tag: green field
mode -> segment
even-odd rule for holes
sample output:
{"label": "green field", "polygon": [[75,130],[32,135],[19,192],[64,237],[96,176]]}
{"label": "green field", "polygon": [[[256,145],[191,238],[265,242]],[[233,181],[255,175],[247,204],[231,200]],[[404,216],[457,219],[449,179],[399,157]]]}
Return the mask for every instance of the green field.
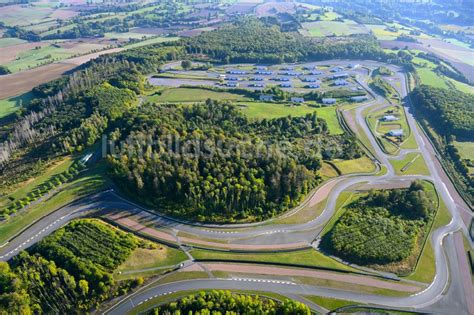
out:
{"label": "green field", "polygon": [[408,153],[404,159],[400,160],[395,160],[393,159],[389,160],[393,167],[397,175],[429,175],[430,173],[426,164],[421,154],[417,153]]}
{"label": "green field", "polygon": [[19,44],[24,43],[27,41],[17,38],[0,38],[0,48],[4,48],[5,47]]}
{"label": "green field", "polygon": [[136,43],[130,44],[129,44],[125,46],[127,49],[140,47],[142,46],[154,44],[171,41],[175,41],[179,39],[179,37],[154,37]]}
{"label": "green field", "polygon": [[443,88],[448,89],[451,88],[447,85],[445,80],[433,71],[431,69],[418,67],[416,69],[419,76],[422,84],[424,84],[439,88]]}
{"label": "green field", "polygon": [[262,262],[295,264],[307,266],[332,268],[342,270],[354,271],[354,269],[339,262],[313,249],[304,250],[293,252],[248,254],[244,253],[237,253],[218,251],[194,249],[189,253],[196,259],[208,259],[231,260]]}
{"label": "green field", "polygon": [[5,64],[11,72],[16,72],[62,60],[72,57],[89,53],[93,51],[101,50],[105,48],[106,44],[90,43],[86,42],[82,43],[77,43],[72,46],[61,46],[65,43],[60,42],[54,43],[51,42],[49,45],[29,49],[22,52],[17,55],[16,59]]}
{"label": "green field", "polygon": [[315,303],[320,306],[330,311],[334,311],[336,309],[344,306],[353,305],[360,305],[361,303],[346,300],[342,300],[333,298],[322,297],[316,296],[304,296],[304,298]]}
{"label": "green field", "polygon": [[340,170],[342,174],[363,173],[369,173],[375,171],[375,164],[366,156],[357,159],[351,160],[338,160],[332,161],[335,166]]}
{"label": "green field", "polygon": [[156,93],[152,94],[147,97],[147,101],[159,103],[168,103],[193,102],[197,102],[204,101],[208,99],[219,100],[238,100],[243,101],[247,99],[241,95],[229,92],[215,91],[205,89],[195,88],[168,88]]}
{"label": "green field", "polygon": [[320,118],[324,119],[327,122],[329,130],[331,134],[342,134],[343,130],[339,123],[337,116],[335,107],[325,107],[317,108],[306,105],[292,106],[286,104],[258,102],[241,102],[237,103],[242,107],[243,112],[250,118],[262,119],[265,118],[269,119],[274,118],[284,117],[289,115],[294,116],[303,116],[307,114],[316,111]]}
{"label": "green field", "polygon": [[4,117],[14,112],[20,108],[22,106],[27,106],[29,102],[32,98],[32,94],[29,92],[22,95],[9,98],[8,99],[0,100],[0,118]]}
{"label": "green field", "polygon": [[128,258],[125,262],[118,267],[119,272],[124,272],[139,271],[143,269],[157,268],[162,267],[169,266],[173,266],[187,259],[187,257],[184,252],[173,248],[162,245],[150,248],[136,248]]}
{"label": "green field", "polygon": [[28,25],[34,23],[38,23],[47,20],[55,10],[50,7],[39,7],[32,5],[25,7],[21,7],[13,9],[6,7],[1,8],[0,13],[0,22],[4,22],[6,25],[11,26],[19,25],[20,26]]}
{"label": "green field", "polygon": [[322,37],[334,35],[339,36],[346,36],[354,34],[365,34],[369,32],[366,27],[353,21],[349,20],[344,20],[344,22],[334,21],[320,21],[305,23],[303,23],[303,29],[302,34],[313,37]]}
{"label": "green field", "polygon": [[366,27],[376,36],[378,40],[394,40],[399,36],[403,34],[409,34],[409,30],[398,28],[398,30],[397,31],[393,31],[389,30],[387,25],[379,25],[367,24]]}
{"label": "green field", "polygon": [[464,141],[463,142],[459,141],[455,141],[454,144],[457,149],[458,149],[459,153],[463,159],[474,160],[474,142]]}
{"label": "green field", "polygon": [[11,72],[16,72],[27,69],[39,66],[40,65],[50,63],[57,60],[62,60],[70,57],[75,54],[66,50],[55,45],[50,45],[48,46],[44,46],[37,49],[32,49],[18,54],[17,59],[6,64]]}

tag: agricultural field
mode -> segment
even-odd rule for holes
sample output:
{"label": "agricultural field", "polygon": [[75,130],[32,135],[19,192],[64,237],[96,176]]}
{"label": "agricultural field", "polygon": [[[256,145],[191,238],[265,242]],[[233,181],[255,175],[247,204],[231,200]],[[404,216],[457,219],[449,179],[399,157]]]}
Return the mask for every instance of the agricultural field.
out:
{"label": "agricultural field", "polygon": [[27,41],[17,38],[0,38],[0,48],[4,48],[5,47],[16,45],[24,43],[28,42]]}
{"label": "agricultural field", "polygon": [[346,36],[354,34],[367,34],[369,31],[365,26],[350,20],[344,20],[343,22],[337,21],[323,21],[309,22],[303,23],[301,33],[306,36],[315,37],[323,37],[335,35],[336,36]]}
{"label": "agricultural field", "polygon": [[26,51],[19,52],[14,60],[4,64],[12,73],[36,67],[42,65],[67,59],[75,56],[89,53],[107,48],[109,46],[97,43],[76,43],[70,42],[68,43],[54,43],[44,46],[36,46],[36,47]]}
{"label": "agricultural field", "polygon": [[300,250],[302,251],[283,253],[263,253],[255,254],[237,253],[197,249],[193,249],[190,253],[195,259],[200,260],[216,259],[221,260],[229,260],[246,262],[268,262],[283,263],[316,267],[324,267],[339,270],[345,270],[349,271],[354,269],[331,258],[314,249]]}
{"label": "agricultural field", "polygon": [[28,25],[51,21],[57,19],[69,19],[79,13],[61,8],[55,8],[54,2],[48,3],[45,5],[38,5],[34,2],[27,5],[13,5],[0,7],[0,22],[2,22],[9,26],[26,26]]}

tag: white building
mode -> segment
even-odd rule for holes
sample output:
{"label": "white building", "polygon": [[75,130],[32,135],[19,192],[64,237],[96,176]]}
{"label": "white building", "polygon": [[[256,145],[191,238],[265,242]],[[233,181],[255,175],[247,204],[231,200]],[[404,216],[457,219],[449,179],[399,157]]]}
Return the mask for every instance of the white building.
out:
{"label": "white building", "polygon": [[273,95],[263,94],[262,93],[259,97],[260,100],[263,101],[273,101]]}
{"label": "white building", "polygon": [[300,97],[291,97],[290,101],[294,103],[304,103],[304,98]]}
{"label": "white building", "polygon": [[397,121],[399,118],[393,115],[386,115],[384,116],[383,116],[381,120],[384,121],[388,122],[393,121]]}
{"label": "white building", "polygon": [[403,133],[403,129],[393,129],[395,130],[390,130],[388,133],[389,136],[395,137],[399,137],[403,136],[404,132]]}
{"label": "white building", "polygon": [[355,96],[351,97],[351,101],[354,102],[362,102],[367,100],[369,98],[365,95],[363,96]]}
{"label": "white building", "polygon": [[329,105],[334,104],[336,104],[337,100],[334,98],[323,98],[322,100],[323,104]]}

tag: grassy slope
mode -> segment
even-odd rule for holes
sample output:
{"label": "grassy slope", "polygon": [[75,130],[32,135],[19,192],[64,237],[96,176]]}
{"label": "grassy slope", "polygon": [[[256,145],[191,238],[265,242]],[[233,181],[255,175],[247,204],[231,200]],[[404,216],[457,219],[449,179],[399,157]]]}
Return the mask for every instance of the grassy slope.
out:
{"label": "grassy slope", "polygon": [[213,91],[205,89],[193,88],[169,88],[162,91],[160,95],[156,94],[148,96],[147,100],[151,102],[163,103],[168,102],[172,103],[187,102],[193,102],[204,101],[208,99],[221,100],[247,100],[243,96],[235,93]]}
{"label": "grassy slope", "polygon": [[118,269],[123,272],[132,271],[138,271],[144,269],[155,268],[167,266],[175,265],[187,259],[187,257],[182,251],[162,245],[157,248],[152,249],[142,248],[136,248],[131,255]]}
{"label": "grassy slope", "polygon": [[[408,153],[405,158],[406,159],[400,160],[389,160],[393,167],[397,175],[414,175],[412,174],[421,175],[429,175],[429,171],[423,157],[418,153]],[[402,172],[402,168],[404,168],[409,162],[414,161],[411,165]]]}
{"label": "grassy slope", "polygon": [[326,107],[316,108],[305,105],[294,106],[290,106],[287,104],[274,103],[256,102],[245,102],[240,105],[247,105],[242,107],[243,112],[250,118],[262,119],[265,118],[269,119],[273,118],[284,117],[289,115],[296,116],[302,116],[316,111],[319,117],[323,119],[327,122],[329,130],[331,134],[342,134],[343,132],[336,115],[336,107]]}
{"label": "grassy slope", "polygon": [[14,216],[7,221],[0,224],[0,244],[2,244],[24,228],[35,221],[74,200],[92,193],[98,192],[105,187],[107,182],[105,178],[101,175],[104,171],[104,165],[100,164],[84,172],[80,177],[73,181],[62,186],[62,189],[54,196],[27,209],[27,211],[23,211]]}
{"label": "grassy slope", "polygon": [[333,162],[336,166],[341,172],[342,174],[363,173],[369,173],[375,171],[375,166],[371,159],[370,160],[367,156],[363,156],[363,157],[357,159],[351,160],[338,160]]}
{"label": "grassy slope", "polygon": [[27,106],[29,102],[32,98],[33,97],[31,92],[30,92],[17,96],[6,99],[0,100],[0,118],[4,117],[14,112],[20,108],[22,106]]}
{"label": "grassy slope", "polygon": [[48,181],[55,175],[59,174],[65,171],[73,164],[74,160],[70,156],[55,162],[49,167],[39,176],[26,182],[27,183],[21,183],[17,188],[6,194],[0,197],[0,207],[8,203],[8,199],[13,200],[18,200],[23,198],[27,196],[27,194]]}
{"label": "grassy slope", "polygon": [[326,267],[344,270],[354,270],[354,269],[338,262],[330,257],[326,256],[319,252],[312,249],[304,250],[295,252],[273,253],[265,253],[253,254],[237,253],[214,251],[209,250],[193,249],[190,254],[197,259],[210,259],[231,260],[250,261],[267,262],[295,264],[318,267]]}

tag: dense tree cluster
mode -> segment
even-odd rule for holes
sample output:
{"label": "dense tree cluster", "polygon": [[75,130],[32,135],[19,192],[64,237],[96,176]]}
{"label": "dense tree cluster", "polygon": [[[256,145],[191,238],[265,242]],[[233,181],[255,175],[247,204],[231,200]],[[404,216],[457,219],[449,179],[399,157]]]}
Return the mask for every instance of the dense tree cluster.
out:
{"label": "dense tree cluster", "polygon": [[441,134],[445,135],[447,134],[470,140],[474,140],[474,95],[462,92],[452,89],[447,89],[435,88],[430,86],[422,85],[414,90],[412,95],[414,105],[430,122]]}
{"label": "dense tree cluster", "polygon": [[6,66],[0,65],[0,75],[5,75],[11,73],[9,69]]}
{"label": "dense tree cluster", "polygon": [[183,41],[188,53],[197,54],[207,54],[211,59],[226,62],[257,62],[274,63],[293,62],[307,60],[317,60],[339,58],[358,58],[392,60],[396,61],[398,57],[393,54],[386,54],[379,46],[375,38],[371,36],[354,36],[338,40],[331,38],[314,41],[295,33],[283,33],[277,25],[269,26],[254,18],[246,18],[239,20],[233,24],[226,25],[217,30],[204,33],[197,37],[187,39]]}
{"label": "dense tree cluster", "polygon": [[182,217],[210,221],[254,220],[269,217],[296,204],[318,181],[317,171],[321,164],[320,159],[322,154],[331,155],[331,158],[352,158],[351,154],[359,156],[360,152],[354,140],[344,136],[332,137],[328,135],[326,123],[314,114],[296,118],[292,117],[251,122],[232,104],[210,101],[205,104],[197,104],[190,107],[178,107],[171,105],[146,106],[124,118],[122,132],[119,138],[125,142],[109,159],[113,176],[127,192],[166,213]]}
{"label": "dense tree cluster", "polygon": [[328,250],[352,262],[363,264],[383,264],[400,261],[411,255],[420,235],[423,235],[423,229],[432,216],[434,205],[422,183],[414,181],[408,189],[399,189],[372,191],[365,197],[360,198],[348,206],[346,211],[337,222],[333,229],[326,237],[323,244]]}
{"label": "dense tree cluster", "polygon": [[299,302],[288,299],[282,302],[278,302],[271,299],[257,296],[232,293],[230,291],[214,290],[210,292],[201,292],[195,295],[191,295],[150,310],[147,314],[154,314],[158,315],[165,314],[187,314],[191,315],[206,314],[213,314],[217,315],[224,314],[254,314],[277,315],[291,314],[294,315],[307,315],[311,314],[309,307]]}
{"label": "dense tree cluster", "polygon": [[53,314],[82,313],[88,311],[110,297],[123,293],[138,282],[131,281],[115,282],[111,275],[115,268],[124,261],[139,244],[138,240],[132,235],[109,227],[101,223],[90,220],[79,220],[71,223],[50,235],[40,242],[28,252],[22,252],[9,263],[0,262],[0,314],[15,313],[21,314],[40,313]]}

